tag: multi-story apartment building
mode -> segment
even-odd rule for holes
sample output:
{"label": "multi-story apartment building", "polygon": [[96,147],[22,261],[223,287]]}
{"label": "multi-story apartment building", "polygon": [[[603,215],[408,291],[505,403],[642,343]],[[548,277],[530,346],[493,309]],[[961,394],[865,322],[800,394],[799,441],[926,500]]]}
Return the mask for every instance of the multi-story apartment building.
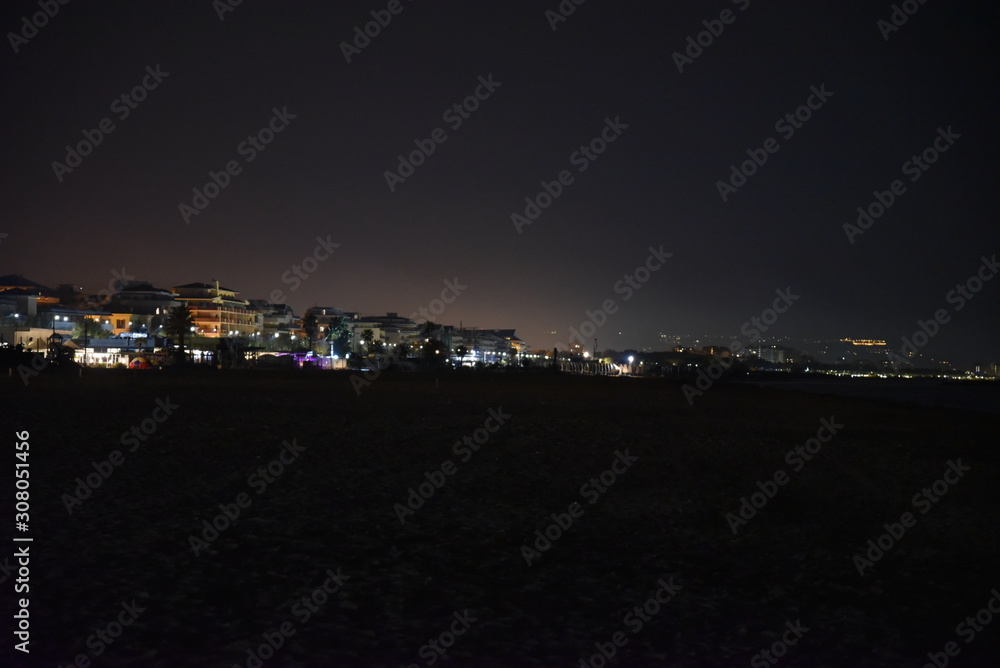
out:
{"label": "multi-story apartment building", "polygon": [[263,329],[264,314],[252,307],[248,301],[240,299],[237,291],[219,286],[217,282],[215,286],[204,283],[192,283],[173,287],[178,300],[187,304],[191,311],[196,335],[211,338],[221,338],[231,336],[240,336],[252,340],[260,337]]}

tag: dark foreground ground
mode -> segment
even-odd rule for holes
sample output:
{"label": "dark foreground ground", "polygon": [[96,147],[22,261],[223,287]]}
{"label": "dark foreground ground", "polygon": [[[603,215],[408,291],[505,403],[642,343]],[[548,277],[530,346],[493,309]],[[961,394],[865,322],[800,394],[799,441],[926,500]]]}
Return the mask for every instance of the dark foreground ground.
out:
{"label": "dark foreground ground", "polygon": [[[0,381],[6,448],[2,490],[4,558],[12,554],[15,430],[30,431],[30,593],[31,665],[70,665],[79,654],[97,666],[428,666],[556,666],[605,665],[596,644],[616,653],[607,666],[772,666],[759,652],[773,647],[781,666],[922,666],[953,641],[953,666],[995,666],[1000,655],[1000,620],[955,628],[986,607],[999,583],[1000,515],[996,415],[717,384],[689,407],[677,383],[606,378],[489,375],[383,376],[357,394],[346,375],[202,374],[191,376],[133,372],[72,379],[37,377],[25,388],[17,377]],[[787,482],[735,535],[726,517],[781,468]],[[455,463],[441,488],[402,524],[393,509],[447,460]],[[853,559],[908,511],[916,523],[861,575]],[[70,514],[64,497],[116,449],[125,461]],[[196,556],[189,540],[243,492],[251,503]],[[521,550],[575,501],[583,513],[528,565]],[[452,447],[500,408],[511,417],[467,462]],[[179,405],[133,453],[120,443],[121,434],[152,416],[158,400]],[[823,418],[844,426],[809,462],[785,461],[786,453],[816,436]],[[626,451],[638,459],[602,493],[580,488]],[[12,647],[13,579],[3,572],[3,654],[26,666]],[[293,440],[305,449],[268,482],[253,475]],[[935,502],[917,498],[959,460],[969,469]],[[672,580],[677,590],[669,602],[626,617]],[[328,569],[346,577],[335,594],[322,592]],[[451,644],[454,612],[469,620]],[[449,646],[444,657],[425,645],[431,638]],[[114,638],[118,617],[138,616]]]}

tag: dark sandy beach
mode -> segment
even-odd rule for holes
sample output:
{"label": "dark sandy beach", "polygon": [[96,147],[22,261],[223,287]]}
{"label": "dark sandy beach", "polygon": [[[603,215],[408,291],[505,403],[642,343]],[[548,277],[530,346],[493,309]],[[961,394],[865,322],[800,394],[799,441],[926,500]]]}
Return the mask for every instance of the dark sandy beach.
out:
{"label": "dark sandy beach", "polygon": [[[997,416],[847,397],[835,398],[718,383],[689,407],[678,384],[652,380],[499,374],[384,375],[356,394],[347,375],[246,373],[177,375],[151,372],[95,374],[78,378],[5,379],[0,389],[7,432],[29,431],[31,476],[31,665],[71,665],[78,655],[98,666],[567,666],[606,665],[716,666],[773,665],[760,652],[780,652],[782,666],[921,666],[954,642],[956,666],[992,666],[1000,652],[1000,621],[973,632],[959,624],[986,607],[998,586]],[[120,463],[91,490],[86,479],[114,456]],[[761,506],[746,521],[736,521],[743,497]],[[868,541],[902,528],[902,537],[882,537],[884,549],[871,554]],[[9,472],[0,499],[11,509],[14,483]],[[12,576],[5,575],[5,616],[10,624]]]}

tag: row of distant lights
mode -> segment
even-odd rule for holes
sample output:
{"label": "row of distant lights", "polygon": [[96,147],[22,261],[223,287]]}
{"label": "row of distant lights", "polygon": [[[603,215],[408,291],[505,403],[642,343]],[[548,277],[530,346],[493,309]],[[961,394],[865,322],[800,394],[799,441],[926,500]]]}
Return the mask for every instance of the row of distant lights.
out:
{"label": "row of distant lights", "polygon": [[[69,322],[71,317],[67,316],[60,316],[56,315],[58,316],[54,316],[54,321],[64,321]],[[21,315],[17,313],[12,313],[7,317],[12,317],[16,319],[20,319]],[[104,324],[110,324],[110,321],[106,319]],[[133,322],[129,324],[134,324]]]}
{"label": "row of distant lights", "polygon": [[[55,316],[54,320],[58,321],[61,320],[66,321],[70,320],[69,316]],[[205,330],[200,330],[195,326],[191,326],[190,330],[193,332],[203,331]],[[233,329],[228,332],[229,335],[236,335],[239,333]],[[260,336],[262,332],[253,332],[250,336]],[[280,333],[276,333],[272,336],[276,339],[282,334]],[[293,333],[288,333],[290,337],[295,338],[298,336]],[[10,314],[15,318],[19,318],[20,314],[14,313],[16,314]],[[110,324],[110,320],[105,319],[104,324]],[[367,345],[367,342],[363,341],[362,340],[361,345]],[[395,346],[399,344],[390,343],[389,346]],[[440,354],[440,350],[435,350],[435,354]],[[218,331],[217,326],[212,331]],[[429,337],[424,342],[430,342]],[[128,323],[131,325],[137,324],[133,322]],[[455,348],[451,348],[452,352],[455,352]],[[590,353],[585,353],[586,357]],[[500,352],[501,357],[504,353]]]}

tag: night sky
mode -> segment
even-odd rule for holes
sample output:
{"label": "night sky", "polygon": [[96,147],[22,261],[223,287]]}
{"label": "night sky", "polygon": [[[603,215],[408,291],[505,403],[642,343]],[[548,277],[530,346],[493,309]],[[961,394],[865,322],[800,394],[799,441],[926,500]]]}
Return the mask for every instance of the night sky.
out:
{"label": "night sky", "polygon": [[[173,3],[69,2],[26,42],[5,40],[0,238],[0,274],[16,272],[44,284],[77,283],[97,293],[120,271],[163,287],[217,279],[249,300],[280,292],[299,314],[316,304],[369,314],[410,313],[428,305],[455,278],[468,288],[436,320],[458,325],[513,329],[534,348],[550,348],[610,298],[619,309],[597,333],[601,348],[658,347],[658,333],[737,335],[742,324],[771,305],[779,288],[801,296],[768,332],[780,337],[883,338],[896,345],[942,307],[952,318],[922,351],[956,361],[994,361],[1000,316],[1000,280],[990,281],[958,312],[946,296],[998,251],[994,196],[997,158],[996,5],[983,2],[906,2],[919,10],[885,40],[877,21],[891,19],[892,2],[584,2],[553,30],[545,13],[559,2],[409,2],[348,64],[343,48],[386,2],[242,2],[220,20],[216,2]],[[868,230],[849,241],[844,227],[898,178],[907,189]],[[716,184],[772,137],[780,148],[724,202]],[[565,169],[574,178],[555,201],[519,233],[511,218]],[[384,174],[440,127],[446,138],[413,174],[390,190]],[[179,208],[233,159],[240,170],[203,211],[185,221]],[[672,255],[627,302],[614,286],[661,246]],[[115,126],[78,166],[57,176],[52,166],[107,117]],[[674,56],[725,10],[732,22],[680,72]],[[959,137],[914,183],[903,166],[949,128]],[[582,173],[571,154],[600,135],[609,118],[628,126]],[[294,290],[283,275],[313,253],[319,236],[341,246]],[[813,86],[833,93],[789,138],[774,125],[808,101]],[[252,160],[239,145],[270,122],[276,108],[294,116]],[[500,83],[458,127],[443,113],[476,92],[480,77]],[[147,67],[168,73],[133,110],[114,101],[148,78]],[[23,17],[40,11],[35,1],[4,3],[3,32],[21,31]]]}

